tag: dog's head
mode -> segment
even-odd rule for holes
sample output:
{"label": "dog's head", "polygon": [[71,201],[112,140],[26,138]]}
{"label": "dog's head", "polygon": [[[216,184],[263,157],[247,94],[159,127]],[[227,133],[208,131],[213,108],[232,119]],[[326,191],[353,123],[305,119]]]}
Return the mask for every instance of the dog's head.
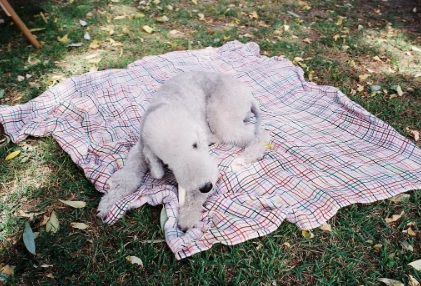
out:
{"label": "dog's head", "polygon": [[208,134],[205,126],[200,122],[190,116],[188,112],[168,106],[162,106],[149,113],[142,126],[141,135],[145,146],[165,164],[166,164],[173,173],[179,185],[186,189],[188,197],[190,192],[194,192],[209,193],[214,187],[219,176],[219,172],[216,163],[210,155],[208,147]]}

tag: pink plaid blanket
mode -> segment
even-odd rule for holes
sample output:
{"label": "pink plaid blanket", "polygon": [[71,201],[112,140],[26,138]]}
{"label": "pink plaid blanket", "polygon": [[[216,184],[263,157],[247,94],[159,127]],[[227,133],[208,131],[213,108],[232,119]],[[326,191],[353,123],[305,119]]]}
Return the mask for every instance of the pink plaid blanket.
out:
{"label": "pink plaid blanket", "polygon": [[98,191],[106,192],[110,175],[123,166],[127,153],[138,137],[139,122],[152,96],[164,81],[178,73],[195,70],[217,71],[231,74],[249,86],[260,104],[263,115],[263,126],[271,132],[273,149],[268,149],[262,161],[251,164],[243,164],[241,148],[225,144],[213,145],[210,151],[219,161],[221,176],[217,184],[217,191],[205,205],[206,210],[199,225],[184,233],[177,229],[178,203],[176,189],[167,179],[155,180],[148,175],[138,191],[117,203],[107,216],[107,223],[112,224],[128,210],[139,207],[146,203],[153,205],[164,204],[168,217],[165,227],[166,241],[178,260],[209,248],[216,243],[232,245],[273,232],[285,219],[306,230],[317,227],[333,216],[342,207],[355,203],[367,203],[388,198],[402,192],[421,188],[421,150],[386,124],[349,99],[336,88],[306,82],[301,69],[282,57],[267,57],[259,55],[259,46],[254,43],[242,44],[235,41],[218,48],[174,52],[162,55],[146,57],[129,65],[127,69],[102,71],[75,76],[62,82],[26,104],[15,106],[0,106],[0,121],[14,142],[19,142],[29,136],[53,136],[76,164],[83,168],[87,178],[93,182]]}

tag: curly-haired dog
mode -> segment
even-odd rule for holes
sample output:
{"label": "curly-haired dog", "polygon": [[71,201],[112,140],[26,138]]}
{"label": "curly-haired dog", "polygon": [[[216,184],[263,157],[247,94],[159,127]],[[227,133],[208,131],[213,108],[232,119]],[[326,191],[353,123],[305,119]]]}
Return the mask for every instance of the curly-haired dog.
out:
{"label": "curly-haired dog", "polygon": [[[155,93],[150,105],[143,117],[140,128],[140,139],[132,148],[125,163],[124,167],[112,175],[110,189],[101,199],[98,209],[100,217],[104,218],[116,202],[125,196],[136,191],[140,184],[145,173],[149,170],[154,178],[162,178],[164,174],[164,164],[172,171],[179,186],[180,211],[178,221],[179,226],[184,230],[190,228],[201,219],[203,204],[212,192],[220,175],[216,163],[209,153],[208,146],[212,143],[222,142],[234,144],[240,147],[246,147],[245,152],[248,161],[255,161],[263,156],[264,148],[263,142],[267,137],[267,133],[260,130],[261,115],[257,103],[247,88],[237,79],[222,73],[200,72],[188,72],[176,76],[166,81],[159,90]],[[181,192],[184,188],[185,197]]]}

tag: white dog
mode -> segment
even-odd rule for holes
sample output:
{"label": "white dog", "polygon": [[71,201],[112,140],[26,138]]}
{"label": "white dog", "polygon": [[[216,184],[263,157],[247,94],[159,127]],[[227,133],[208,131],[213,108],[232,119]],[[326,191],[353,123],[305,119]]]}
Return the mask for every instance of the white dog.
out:
{"label": "white dog", "polygon": [[[109,192],[102,197],[98,209],[100,217],[104,218],[117,201],[137,190],[145,174],[149,170],[154,178],[159,179],[163,177],[165,164],[172,171],[179,186],[179,192],[180,212],[178,222],[181,229],[185,230],[191,227],[201,219],[203,204],[212,192],[219,176],[217,165],[209,153],[208,144],[222,142],[234,144],[240,147],[247,147],[245,151],[248,161],[254,161],[262,157],[265,149],[263,143],[269,135],[260,130],[260,111],[256,102],[250,92],[241,82],[225,74],[205,72],[188,72],[176,76],[166,81],[154,95],[150,105],[143,117],[140,128],[140,139],[132,148],[125,163],[124,167],[112,175]],[[185,189],[185,199],[180,192]]]}

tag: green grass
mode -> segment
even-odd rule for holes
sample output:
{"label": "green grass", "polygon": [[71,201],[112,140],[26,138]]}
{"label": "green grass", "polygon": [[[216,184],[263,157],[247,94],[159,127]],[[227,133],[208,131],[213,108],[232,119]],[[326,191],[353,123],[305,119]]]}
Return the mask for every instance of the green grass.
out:
{"label": "green grass", "polygon": [[[159,224],[160,207],[145,206],[130,212],[114,226],[106,226],[95,215],[100,196],[86,179],[81,171],[51,138],[31,138],[17,145],[11,144],[0,149],[0,266],[12,265],[15,272],[4,284],[11,285],[275,285],[378,285],[377,279],[383,277],[396,279],[408,284],[409,274],[421,282],[421,274],[406,264],[420,258],[421,220],[421,191],[412,191],[408,200],[398,203],[384,201],[366,205],[355,204],[341,209],[329,222],[333,230],[329,233],[315,228],[313,240],[304,238],[296,226],[286,222],[273,234],[233,246],[217,245],[207,251],[177,262],[165,243]],[[47,0],[29,2],[16,1],[15,9],[29,28],[45,28],[35,33],[44,47],[39,50],[33,49],[7,17],[0,27],[0,89],[6,92],[0,104],[20,104],[34,98],[56,82],[68,77],[95,69],[123,68],[143,56],[173,51],[223,45],[229,40],[256,41],[266,56],[284,56],[293,61],[297,56],[304,59],[300,64],[308,77],[317,83],[336,86],[372,113],[389,123],[403,135],[408,136],[406,129],[421,130],[421,81],[413,76],[420,70],[421,54],[411,50],[412,45],[419,47],[418,35],[410,26],[414,18],[413,11],[404,5],[397,15],[395,1],[306,1],[309,7],[297,1],[209,1],[201,2],[160,0],[142,6],[139,1],[123,0],[118,1],[78,0],[71,1]],[[26,251],[22,239],[23,226],[27,220],[39,235],[36,241],[37,253],[34,257]],[[50,215],[53,210],[58,214],[61,229],[55,234],[48,233],[41,223],[44,215]],[[59,199],[85,200],[87,207],[78,210],[63,206]],[[139,256],[145,264],[142,270],[125,259],[130,255]],[[71,229],[70,222],[84,222],[91,226],[86,230]],[[387,224],[384,219],[402,211],[406,214],[396,222]],[[405,93],[399,97],[392,97],[392,85],[400,85]],[[16,149],[22,153],[13,160],[4,161],[5,156]],[[382,90],[377,94],[370,94],[369,85],[382,85]],[[31,219],[20,215],[22,211],[42,213]],[[416,237],[403,233],[412,222]],[[155,32],[151,35],[142,30],[144,24],[154,28]],[[67,34],[69,43],[60,43],[57,38]],[[370,73],[368,80],[360,82],[358,75]],[[99,48],[88,48],[92,40],[98,40]],[[173,29],[182,32],[182,36],[174,37],[170,33]],[[82,42],[82,47],[67,47],[70,43]],[[18,76],[32,75],[30,79],[18,81]],[[159,22],[157,18],[166,15],[169,22]],[[404,248],[402,242],[414,247],[413,252]],[[91,35],[91,41],[82,38],[86,31]],[[79,24],[80,18],[88,22],[87,28]],[[197,13],[204,13],[205,21],[200,21]],[[295,20],[287,11],[301,15]],[[341,24],[337,24],[338,16],[346,17]],[[47,24],[40,15],[41,11],[47,18]],[[255,10],[259,19],[252,18]],[[380,8],[382,15],[374,13]],[[382,61],[372,60],[376,56]]]}

